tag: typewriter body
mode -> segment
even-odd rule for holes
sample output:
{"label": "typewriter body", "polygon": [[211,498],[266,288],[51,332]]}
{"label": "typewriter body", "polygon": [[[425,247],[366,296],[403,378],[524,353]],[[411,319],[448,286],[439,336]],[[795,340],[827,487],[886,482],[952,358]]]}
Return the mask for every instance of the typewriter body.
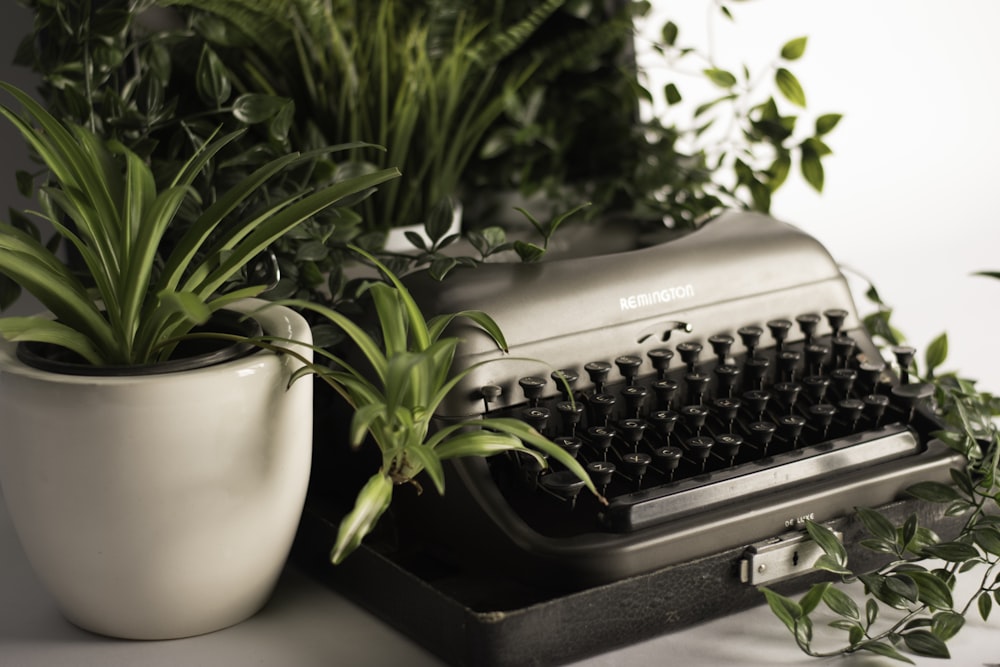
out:
{"label": "typewriter body", "polygon": [[738,548],[744,555],[727,575],[751,586],[796,576],[811,569],[801,527],[806,519],[827,523],[850,514],[856,506],[883,506],[904,496],[905,487],[922,480],[949,481],[949,470],[961,460],[930,434],[939,427],[925,406],[928,389],[906,377],[906,350],[898,360],[884,358],[862,326],[846,280],[829,254],[816,240],[792,226],[763,215],[733,211],[676,240],[623,252],[529,264],[486,264],[437,282],[417,276],[408,285],[427,315],[471,309],[487,311],[499,324],[510,347],[506,355],[472,326],[449,331],[463,340],[455,363],[473,370],[451,394],[437,416],[445,421],[485,415],[522,418],[577,457],[608,501],[604,505],[556,462],[543,469],[529,457],[514,454],[449,461],[445,497],[428,492],[403,504],[402,511],[446,557],[481,564],[570,591],[606,584]]}

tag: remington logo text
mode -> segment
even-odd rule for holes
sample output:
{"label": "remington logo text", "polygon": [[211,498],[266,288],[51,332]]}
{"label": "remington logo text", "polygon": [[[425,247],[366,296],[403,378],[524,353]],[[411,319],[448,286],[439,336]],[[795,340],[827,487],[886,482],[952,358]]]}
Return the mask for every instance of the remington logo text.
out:
{"label": "remington logo text", "polygon": [[641,308],[661,303],[667,303],[676,300],[694,297],[695,291],[692,284],[666,288],[656,291],[632,295],[625,297],[619,299],[621,311],[624,311]]}

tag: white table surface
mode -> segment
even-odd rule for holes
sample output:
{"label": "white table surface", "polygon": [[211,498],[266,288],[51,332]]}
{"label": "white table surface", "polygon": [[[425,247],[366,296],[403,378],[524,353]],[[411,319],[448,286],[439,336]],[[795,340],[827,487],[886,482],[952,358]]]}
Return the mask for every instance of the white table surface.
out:
{"label": "white table surface", "polygon": [[[0,496],[0,667],[71,667],[276,666],[287,667],[404,665],[411,667],[442,664],[440,660],[397,631],[292,566],[287,568],[270,602],[255,617],[233,627],[199,637],[168,641],[131,641],[108,639],[80,630],[63,619],[48,594],[41,588],[18,542],[6,508]],[[870,656],[818,661],[804,656],[794,646],[784,627],[763,606],[574,663],[578,667],[623,665],[769,667],[775,665],[865,667],[898,663]],[[971,667],[1000,664],[1000,613],[989,626],[975,617],[954,641],[951,661],[915,658],[917,665],[959,665]]]}

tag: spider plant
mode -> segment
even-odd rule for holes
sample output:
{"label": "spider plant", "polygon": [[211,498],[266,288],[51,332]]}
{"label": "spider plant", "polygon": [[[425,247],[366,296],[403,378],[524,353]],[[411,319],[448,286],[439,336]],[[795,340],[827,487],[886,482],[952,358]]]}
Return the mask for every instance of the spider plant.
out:
{"label": "spider plant", "polygon": [[271,243],[303,221],[353,195],[367,192],[398,175],[396,169],[386,169],[273,198],[262,210],[247,210],[243,205],[269,178],[327,152],[360,147],[356,143],[303,154],[291,153],[263,164],[205,208],[164,257],[160,243],[182,205],[194,203],[192,182],[222,148],[242,135],[240,131],[210,138],[159,187],[148,164],[117,140],[106,141],[82,126],[60,122],[24,92],[4,82],[0,87],[21,103],[23,115],[1,104],[0,111],[20,132],[50,172],[50,184],[38,190],[39,216],[47,220],[79,256],[85,275],[81,278],[32,234],[12,224],[0,223],[0,271],[36,297],[54,315],[0,318],[0,335],[10,340],[51,343],[69,349],[91,364],[136,366],[159,361],[172,349],[167,343],[207,320],[213,312],[234,301],[261,293],[265,285],[254,285],[226,293],[219,292]]}
{"label": "spider plant", "polygon": [[315,312],[341,329],[356,348],[368,367],[357,366],[328,350],[312,346],[324,360],[306,364],[295,377],[314,374],[345,399],[353,411],[348,437],[352,448],[359,448],[369,439],[381,451],[381,465],[358,492],[353,509],[342,519],[331,555],[332,562],[339,563],[358,546],[390,504],[395,485],[419,484],[414,478],[425,471],[439,494],[445,493],[443,460],[468,456],[486,456],[513,450],[535,458],[544,468],[547,456],[577,475],[594,495],[600,495],[584,469],[570,454],[521,420],[510,418],[488,418],[463,420],[438,428],[433,424],[436,410],[452,388],[478,365],[452,372],[452,363],[460,339],[443,335],[450,322],[460,317],[472,321],[506,353],[507,343],[497,323],[482,310],[439,315],[427,320],[401,281],[372,255],[354,246],[350,248],[376,266],[387,280],[368,285],[381,335],[381,344],[359,324],[342,313],[313,302],[291,300],[280,303]]}

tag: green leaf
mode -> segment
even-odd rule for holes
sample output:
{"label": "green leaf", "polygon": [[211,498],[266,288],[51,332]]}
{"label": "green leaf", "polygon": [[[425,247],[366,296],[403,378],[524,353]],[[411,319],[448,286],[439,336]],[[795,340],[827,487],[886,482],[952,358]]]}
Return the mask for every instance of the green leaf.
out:
{"label": "green leaf", "polygon": [[256,93],[246,93],[241,95],[233,102],[232,111],[233,116],[242,123],[251,124],[256,124],[272,118],[283,108],[287,105],[287,99],[271,95]]}
{"label": "green leaf", "polygon": [[824,591],[823,598],[823,602],[833,611],[840,616],[850,619],[856,620],[860,618],[859,610],[854,600],[848,595],[839,589],[831,586]]}
{"label": "green leaf", "polygon": [[675,45],[679,30],[677,24],[672,21],[666,21],[661,30],[661,38],[664,44],[671,46]]}
{"label": "green leaf", "polygon": [[911,664],[915,664],[908,658],[887,642],[874,641],[860,645],[859,650],[869,651],[878,655]]}
{"label": "green leaf", "polygon": [[822,136],[829,133],[838,125],[842,118],[842,114],[833,113],[829,113],[818,116],[815,125],[816,136]]}
{"label": "green leaf", "polygon": [[796,627],[798,622],[803,616],[801,608],[797,602],[770,589],[765,587],[760,588],[772,612],[788,629],[794,636],[797,632]]}
{"label": "green leaf", "polygon": [[535,244],[518,240],[514,242],[514,250],[522,261],[528,263],[539,261],[545,255],[545,250]]}
{"label": "green leaf", "polygon": [[932,377],[934,370],[942,364],[947,357],[948,351],[948,341],[946,333],[942,333],[930,343],[925,352],[925,359],[926,373],[928,377]]}
{"label": "green leaf", "polygon": [[731,72],[717,68],[708,68],[703,70],[703,74],[714,84],[719,87],[727,89],[731,88],[736,85],[737,81],[736,77]]}
{"label": "green leaf", "polygon": [[379,519],[388,507],[392,496],[393,484],[387,475],[379,472],[370,478],[356,496],[354,508],[342,520],[339,526],[336,541],[330,556],[332,563],[338,564],[359,546],[365,536],[369,534]]}
{"label": "green leaf", "polygon": [[804,36],[790,40],[784,44],[780,52],[781,58],[788,60],[795,60],[800,58],[804,54],[806,47],[808,38]]}
{"label": "green leaf", "polygon": [[214,108],[221,107],[230,96],[232,86],[225,66],[217,54],[206,45],[203,49],[197,66],[195,83],[197,92],[202,101]]}
{"label": "green leaf", "polygon": [[975,558],[979,557],[979,552],[972,546],[967,544],[956,542],[950,542],[926,546],[923,550],[924,555],[952,562],[960,563]]}
{"label": "green leaf", "polygon": [[806,99],[804,91],[799,81],[790,71],[785,68],[777,68],[775,75],[775,82],[778,89],[787,100],[798,106],[802,107],[806,107]]}
{"label": "green leaf", "polygon": [[811,521],[806,521],[806,529],[811,538],[817,543],[827,556],[838,566],[843,567],[847,565],[847,552],[843,545],[830,528],[821,524]]}
{"label": "green leaf", "polygon": [[919,499],[935,503],[946,503],[951,502],[960,498],[959,494],[953,486],[938,482],[926,481],[916,483],[906,489],[907,493]]}
{"label": "green leaf", "polygon": [[937,658],[950,659],[950,654],[944,642],[932,633],[924,630],[917,630],[903,635],[903,640],[907,648],[915,654],[924,656]]}
{"label": "green leaf", "polygon": [[961,614],[951,611],[943,611],[934,615],[932,625],[932,631],[934,635],[943,641],[947,641],[953,637],[961,630],[965,623],[965,617]]}
{"label": "green leaf", "polygon": [[869,508],[859,507],[856,510],[860,519],[868,531],[873,535],[889,542],[894,543],[897,538],[897,534],[895,526],[881,514]]}
{"label": "green leaf", "polygon": [[823,599],[828,588],[832,586],[832,582],[823,582],[812,585],[809,590],[799,601],[799,605],[803,615],[808,615],[814,610]]}
{"label": "green leaf", "polygon": [[825,172],[819,155],[811,148],[804,144],[801,151],[800,166],[801,172],[806,182],[818,192],[822,192],[824,186],[825,176]]}
{"label": "green leaf", "polygon": [[918,588],[913,579],[906,575],[890,575],[885,578],[885,585],[891,592],[908,601],[915,602],[918,596]]}
{"label": "green leaf", "polygon": [[941,610],[950,610],[953,604],[951,591],[947,583],[934,573],[917,571],[907,572],[907,576],[917,585],[917,599],[931,607]]}
{"label": "green leaf", "polygon": [[682,96],[679,90],[675,84],[671,82],[665,85],[664,90],[664,96],[667,103],[672,106],[682,102]]}
{"label": "green leaf", "polygon": [[980,616],[984,621],[988,621],[988,619],[992,609],[992,599],[988,592],[980,594],[977,601],[977,605]]}

